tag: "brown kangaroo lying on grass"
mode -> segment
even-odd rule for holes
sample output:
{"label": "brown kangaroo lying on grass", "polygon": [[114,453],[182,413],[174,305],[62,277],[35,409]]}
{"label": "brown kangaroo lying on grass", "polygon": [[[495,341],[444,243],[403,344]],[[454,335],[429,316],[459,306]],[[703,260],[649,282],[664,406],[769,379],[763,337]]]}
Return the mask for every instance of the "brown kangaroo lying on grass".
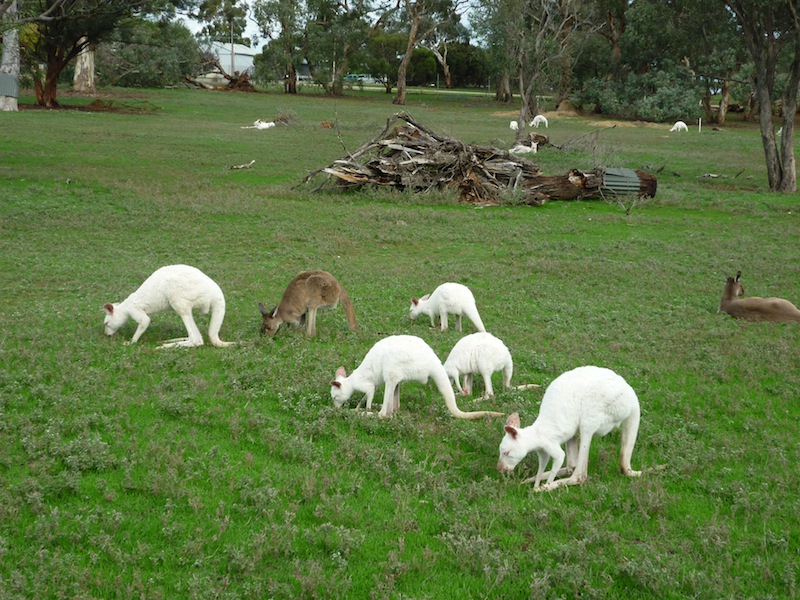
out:
{"label": "brown kangaroo lying on grass", "polygon": [[756,297],[738,298],[744,294],[744,289],[740,282],[741,270],[733,277],[727,277],[725,289],[717,312],[725,312],[736,318],[740,318],[753,321],[788,322],[800,322],[800,310],[789,301],[781,298],[764,298]]}
{"label": "brown kangaroo lying on grass", "polygon": [[263,316],[261,332],[273,337],[282,323],[301,325],[305,322],[307,335],[313,338],[316,334],[316,311],[321,308],[335,307],[341,301],[351,331],[357,331],[355,311],[351,299],[345,290],[330,273],[320,270],[303,271],[289,283],[278,305],[273,310],[267,310],[263,304],[259,303],[259,309]]}

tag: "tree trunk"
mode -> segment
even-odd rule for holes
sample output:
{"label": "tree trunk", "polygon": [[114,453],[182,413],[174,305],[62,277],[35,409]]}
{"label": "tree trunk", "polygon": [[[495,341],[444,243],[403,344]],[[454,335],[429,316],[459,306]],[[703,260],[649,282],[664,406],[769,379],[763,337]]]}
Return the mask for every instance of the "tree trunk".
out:
{"label": "tree trunk", "polygon": [[[9,112],[18,110],[18,99],[20,60],[20,53],[18,31],[14,26],[3,33],[3,45],[2,60],[0,60],[0,111]],[[12,1],[7,10],[5,17],[8,21],[16,21],[17,15],[16,2]]]}
{"label": "tree trunk", "polygon": [[513,95],[511,91],[510,77],[508,73],[504,72],[496,81],[495,96],[495,100],[501,102],[508,103],[513,100]]}
{"label": "tree trunk", "polygon": [[764,69],[756,64],[755,92],[758,109],[758,116],[760,129],[765,156],[768,179],[770,190],[775,191],[781,179],[780,164],[775,139],[772,117],[772,105],[769,90],[764,82],[765,78]]}
{"label": "tree trunk", "polygon": [[409,10],[411,20],[406,51],[400,63],[398,70],[397,94],[393,100],[393,104],[400,105],[405,105],[406,101],[406,91],[407,87],[406,80],[408,67],[417,44],[417,38],[421,17],[418,12],[418,7],[416,3],[412,9],[407,0],[406,5]]}
{"label": "tree trunk", "polygon": [[794,47],[794,59],[791,65],[789,78],[784,91],[782,106],[782,131],[780,152],[781,156],[781,179],[775,189],[776,191],[792,193],[797,191],[796,163],[793,140],[794,122],[797,110],[797,96],[800,85],[800,32],[795,32]]}
{"label": "tree trunk", "polygon": [[285,93],[290,94],[297,94],[297,72],[295,67],[292,61],[288,61],[286,66]]}
{"label": "tree trunk", "polygon": [[82,41],[85,45],[83,50],[77,56],[73,81],[73,90],[76,92],[89,95],[93,95],[96,91],[95,82],[95,63],[94,48],[85,42],[85,37]]}
{"label": "tree trunk", "polygon": [[46,66],[46,70],[43,80],[41,76],[36,78],[35,85],[38,105],[49,108],[60,108],[57,98],[57,89],[59,77],[65,67],[83,48],[82,44],[77,44],[64,55],[59,49],[51,48],[48,50]]}
{"label": "tree trunk", "polygon": [[722,90],[717,117],[717,123],[723,126],[726,122],[728,109],[730,105],[731,92],[730,90],[731,84],[730,80],[723,80]]}
{"label": "tree trunk", "polygon": [[442,68],[445,82],[445,89],[452,89],[452,75],[447,59],[447,47],[446,42],[443,42],[444,52],[439,51],[438,46],[431,49],[435,57]]}

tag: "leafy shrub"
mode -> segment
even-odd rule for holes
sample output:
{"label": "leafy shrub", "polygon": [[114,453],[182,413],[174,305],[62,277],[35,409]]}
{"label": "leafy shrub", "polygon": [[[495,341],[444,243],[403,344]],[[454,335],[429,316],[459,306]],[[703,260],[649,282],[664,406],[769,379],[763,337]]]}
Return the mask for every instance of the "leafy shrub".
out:
{"label": "leafy shrub", "polygon": [[579,104],[591,106],[596,111],[606,115],[660,122],[682,119],[687,120],[695,118],[700,115],[700,101],[704,91],[696,81],[676,72],[662,71],[656,71],[643,74],[630,74],[622,81],[605,81],[598,78],[588,79],[579,95]]}

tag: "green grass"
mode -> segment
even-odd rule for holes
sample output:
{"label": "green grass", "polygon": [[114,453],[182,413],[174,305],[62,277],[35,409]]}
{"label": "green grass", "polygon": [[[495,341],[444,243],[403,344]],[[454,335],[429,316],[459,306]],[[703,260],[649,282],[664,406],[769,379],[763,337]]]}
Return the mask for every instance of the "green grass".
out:
{"label": "green grass", "polygon": [[[298,185],[302,177],[371,139],[395,111],[390,96],[365,92],[338,99],[276,94],[239,95],[172,90],[111,93],[115,104],[153,105],[139,113],[24,110],[0,118],[0,598],[526,598],[784,598],[798,595],[800,329],[796,324],[749,324],[715,313],[726,275],[741,269],[748,294],[800,300],[798,196],[768,194],[758,131],[744,123],[677,136],[652,126],[552,117],[547,135],[565,150],[545,149],[535,157],[546,175],[596,165],[663,168],[657,198],[630,210],[599,201],[482,208],[459,205],[448,195],[316,194]],[[593,441],[587,485],[539,495],[517,482],[536,468],[529,458],[507,479],[495,472],[502,420],[453,420],[432,386],[405,385],[398,417],[384,421],[330,405],[329,383],[338,365],[353,369],[376,340],[396,332],[420,335],[443,357],[460,337],[407,318],[409,300],[453,279],[472,288],[488,329],[506,342],[514,357],[516,383],[547,382],[582,363],[609,366],[624,376],[639,394],[643,415],[633,468],[667,466],[633,481],[617,474],[618,432]],[[111,339],[102,335],[102,303],[122,300],[159,266],[182,262],[197,266],[221,284],[229,306],[221,334],[236,347],[158,350],[157,342],[185,333],[176,314],[159,314],[137,346],[123,346],[135,328],[131,322]],[[274,303],[295,273],[312,267],[332,271],[354,299],[361,332],[350,333],[341,309],[319,315],[317,339],[284,329],[271,341],[260,336],[257,302]],[[510,146],[509,115],[515,111],[481,98],[412,93],[407,109],[417,121],[471,143]],[[520,411],[524,426],[534,421],[542,392],[510,391],[482,403],[459,398],[460,408]],[[240,126],[289,114],[291,126],[258,132]],[[226,167],[256,159],[253,169],[233,172]],[[322,120],[337,121],[338,131],[320,128]]]}

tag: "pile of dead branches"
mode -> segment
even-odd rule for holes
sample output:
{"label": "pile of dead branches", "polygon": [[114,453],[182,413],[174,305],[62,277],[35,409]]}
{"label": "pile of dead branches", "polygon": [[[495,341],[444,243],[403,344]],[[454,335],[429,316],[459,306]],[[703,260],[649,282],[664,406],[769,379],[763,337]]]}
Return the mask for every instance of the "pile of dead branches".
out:
{"label": "pile of dead branches", "polygon": [[224,84],[218,85],[190,77],[184,77],[184,82],[193,85],[202,89],[216,90],[252,92],[257,91],[250,79],[249,73],[245,72],[241,73],[237,71],[232,74],[228,74],[215,57],[207,57],[206,63],[214,68],[211,74],[218,75],[226,81]]}
{"label": "pile of dead branches", "polygon": [[406,113],[398,113],[391,118],[382,132],[357,150],[325,167],[311,173],[303,180],[306,184],[322,172],[329,176],[317,189],[332,183],[339,188],[352,189],[368,186],[392,187],[399,190],[427,191],[432,189],[457,188],[462,200],[477,203],[495,203],[502,191],[525,187],[540,174],[538,166],[528,159],[515,156],[506,151],[491,147],[467,144],[443,134],[437,133],[423,126]]}
{"label": "pile of dead branches", "polygon": [[[494,147],[472,145],[433,131],[420,124],[406,113],[398,113],[388,120],[383,131],[356,151],[306,176],[302,183],[307,184],[322,174],[327,175],[314,191],[330,186],[342,189],[355,189],[372,186],[424,192],[434,189],[455,188],[463,202],[486,204],[498,204],[504,194],[511,195],[518,202],[539,206],[548,200],[571,200],[589,198],[602,198],[614,191],[606,185],[605,172],[601,169],[586,171],[572,169],[566,175],[542,176],[537,165],[528,159]],[[638,194],[651,197],[655,192],[655,177],[636,171],[633,186],[639,185]]]}

